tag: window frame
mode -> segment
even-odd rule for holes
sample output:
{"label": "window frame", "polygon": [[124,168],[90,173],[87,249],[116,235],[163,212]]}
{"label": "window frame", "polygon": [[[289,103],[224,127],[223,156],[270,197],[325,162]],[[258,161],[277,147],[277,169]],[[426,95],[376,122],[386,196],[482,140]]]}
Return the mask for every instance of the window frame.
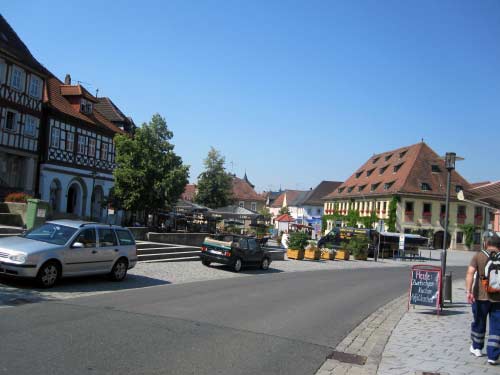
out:
{"label": "window frame", "polygon": [[[17,91],[22,92],[24,91],[24,82],[25,73],[23,69],[15,65],[12,65],[10,77],[10,87]],[[20,87],[14,86],[15,74],[17,71],[20,74],[19,79],[19,83]]]}
{"label": "window frame", "polygon": [[[37,130],[39,126],[40,121],[37,117],[27,114],[25,116],[24,128],[23,132],[25,136],[35,138],[36,136]],[[28,132],[28,129],[32,129],[32,132]],[[34,121],[30,124],[30,120]]]}
{"label": "window frame", "polygon": [[[19,119],[19,113],[16,111],[9,108],[6,109],[6,114],[3,127],[5,131],[13,133],[15,133],[18,131],[19,123],[18,125]],[[9,128],[8,125],[9,113],[13,114],[13,117],[12,128]]]}
{"label": "window frame", "polygon": [[[107,248],[111,247],[118,246],[119,242],[116,234],[114,229],[110,227],[111,228],[97,228],[98,246],[100,248]],[[110,245],[106,245],[106,246],[101,245],[101,232],[105,232],[106,231],[110,231],[112,234],[114,239],[114,243]]]}
{"label": "window frame", "polygon": [[[83,228],[76,236],[73,242],[72,243],[71,248],[77,242],[79,242],[83,244],[84,246],[84,248],[96,248],[97,246],[97,233],[96,228]],[[86,246],[86,244],[82,242],[78,241],[79,237],[86,231],[93,231],[94,233],[94,241],[93,246]]]}
{"label": "window frame", "polygon": [[[33,74],[30,74],[30,78],[28,90],[28,95],[32,97],[37,99],[41,99],[42,97],[43,80],[39,77]],[[36,87],[36,93],[32,92],[34,87]],[[35,81],[37,85],[33,86],[33,84]]]}
{"label": "window frame", "polygon": [[[53,127],[51,128],[50,147],[59,149],[60,145],[60,129],[55,127]],[[57,136],[55,135],[56,133],[57,135]]]}
{"label": "window frame", "polygon": [[[135,240],[132,234],[128,230],[124,229],[114,229],[116,237],[120,246],[132,246],[136,244]],[[121,242],[121,237],[120,239],[119,233],[124,233],[128,236],[130,237],[131,243],[127,243],[125,244]]]}

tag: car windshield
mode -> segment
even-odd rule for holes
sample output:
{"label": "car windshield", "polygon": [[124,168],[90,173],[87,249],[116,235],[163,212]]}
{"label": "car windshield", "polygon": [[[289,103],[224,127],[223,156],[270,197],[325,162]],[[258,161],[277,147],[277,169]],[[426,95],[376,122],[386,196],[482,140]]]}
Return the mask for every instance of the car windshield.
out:
{"label": "car windshield", "polygon": [[24,237],[29,239],[41,241],[58,245],[62,245],[68,242],[68,241],[77,230],[76,228],[69,227],[50,223],[46,223],[41,226],[30,231],[25,234]]}

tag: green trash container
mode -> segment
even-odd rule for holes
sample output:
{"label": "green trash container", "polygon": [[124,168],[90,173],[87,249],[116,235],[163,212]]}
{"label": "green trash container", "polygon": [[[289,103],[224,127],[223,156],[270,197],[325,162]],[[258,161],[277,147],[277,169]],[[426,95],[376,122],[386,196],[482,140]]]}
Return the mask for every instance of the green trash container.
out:
{"label": "green trash container", "polygon": [[49,202],[37,199],[27,199],[26,226],[28,230],[35,228],[45,223],[47,217],[49,206]]}

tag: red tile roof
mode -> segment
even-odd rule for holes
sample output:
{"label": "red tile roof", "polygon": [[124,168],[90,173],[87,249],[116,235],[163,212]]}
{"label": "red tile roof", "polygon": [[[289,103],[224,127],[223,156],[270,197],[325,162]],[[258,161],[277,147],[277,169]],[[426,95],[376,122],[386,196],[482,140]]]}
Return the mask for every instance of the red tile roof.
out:
{"label": "red tile roof", "polygon": [[82,86],[78,84],[79,85],[71,85],[61,84],[60,87],[61,94],[64,96],[81,96],[95,103],[97,103],[97,99],[91,94]]}
{"label": "red tile roof", "polygon": [[279,208],[283,206],[285,199],[285,195],[286,197],[286,202],[287,206],[290,206],[298,197],[304,193],[308,192],[307,191],[297,190],[285,190],[279,195],[271,206],[271,207],[275,208]]}
{"label": "red tile roof", "polygon": [[294,218],[287,214],[283,214],[279,216],[275,219],[275,221],[282,222],[294,222],[295,220]]}
{"label": "red tile roof", "polygon": [[[415,194],[431,196],[444,196],[446,192],[447,173],[444,162],[426,143],[422,142],[413,145],[375,155],[366,162],[341,185],[332,193],[324,198],[329,199],[371,196],[375,195],[406,194]],[[456,171],[452,171],[452,186],[451,195],[456,197],[455,186],[459,185],[467,189],[470,184]],[[422,190],[422,184],[427,184],[431,190]]]}
{"label": "red tile roof", "polygon": [[232,193],[234,201],[257,201],[264,202],[265,198],[261,195],[257,194],[250,184],[246,181],[235,176],[234,175],[232,182]]}
{"label": "red tile roof", "polygon": [[44,96],[43,100],[45,104],[62,113],[84,122],[88,125],[102,128],[117,133],[125,134],[125,132],[113,124],[95,109],[94,109],[92,114],[87,115],[75,109],[65,97],[61,94],[61,87],[64,86],[61,81],[51,74],[47,79],[47,84],[44,92]]}

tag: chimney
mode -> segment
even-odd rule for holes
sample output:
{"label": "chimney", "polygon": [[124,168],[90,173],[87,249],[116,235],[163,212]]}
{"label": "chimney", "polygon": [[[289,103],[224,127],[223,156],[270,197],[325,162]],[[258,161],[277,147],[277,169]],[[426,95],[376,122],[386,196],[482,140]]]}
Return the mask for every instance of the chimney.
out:
{"label": "chimney", "polygon": [[71,78],[70,74],[66,74],[65,79],[64,81],[65,85],[71,85]]}

